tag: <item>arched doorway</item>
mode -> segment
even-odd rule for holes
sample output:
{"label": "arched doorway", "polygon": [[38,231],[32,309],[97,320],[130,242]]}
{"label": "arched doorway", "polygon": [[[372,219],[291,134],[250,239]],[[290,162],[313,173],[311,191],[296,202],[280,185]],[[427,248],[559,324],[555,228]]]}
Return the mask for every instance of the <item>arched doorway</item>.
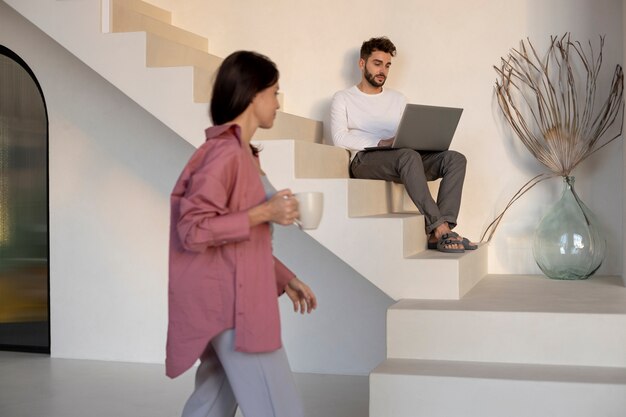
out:
{"label": "arched doorway", "polygon": [[0,44],[0,350],[9,350],[50,353],[49,300],[49,241],[48,168],[48,119],[46,105],[41,88],[33,72],[19,56]]}

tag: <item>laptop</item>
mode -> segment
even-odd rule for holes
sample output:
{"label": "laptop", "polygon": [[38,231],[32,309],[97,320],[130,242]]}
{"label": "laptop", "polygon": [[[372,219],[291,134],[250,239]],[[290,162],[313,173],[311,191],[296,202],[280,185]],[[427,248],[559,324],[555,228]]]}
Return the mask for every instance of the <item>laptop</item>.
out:
{"label": "laptop", "polygon": [[404,148],[412,149],[423,152],[435,152],[448,150],[460,119],[463,109],[459,108],[443,107],[414,104],[407,104],[401,118],[395,138],[391,147],[367,147],[363,150],[380,150]]}

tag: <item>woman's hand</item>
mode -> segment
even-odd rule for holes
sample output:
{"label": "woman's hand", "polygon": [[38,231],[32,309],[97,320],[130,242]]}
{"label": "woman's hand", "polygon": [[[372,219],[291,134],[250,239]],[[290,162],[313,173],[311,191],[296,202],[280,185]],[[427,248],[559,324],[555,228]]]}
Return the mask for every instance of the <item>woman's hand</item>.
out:
{"label": "woman's hand", "polygon": [[283,225],[290,225],[299,217],[298,202],[288,188],[277,192],[265,203],[269,205],[270,221]]}
{"label": "woman's hand", "polygon": [[298,203],[289,189],[285,189],[277,192],[267,201],[255,207],[251,208],[248,212],[251,226],[255,226],[262,223],[269,221],[283,225],[291,225],[299,216]]}
{"label": "woman's hand", "polygon": [[304,314],[305,312],[310,313],[317,307],[317,302],[316,297],[312,290],[305,284],[296,277],[293,277],[285,287],[285,291],[293,303],[294,308],[294,312]]}

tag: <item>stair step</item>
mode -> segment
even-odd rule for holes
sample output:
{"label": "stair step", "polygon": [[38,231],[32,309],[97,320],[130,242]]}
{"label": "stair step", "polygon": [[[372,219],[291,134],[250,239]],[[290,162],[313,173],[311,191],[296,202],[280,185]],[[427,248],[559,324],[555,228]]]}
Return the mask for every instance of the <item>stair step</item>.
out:
{"label": "stair step", "polygon": [[223,59],[203,51],[148,33],[146,44],[146,65],[149,67],[166,67],[191,66],[194,68],[193,87],[193,100],[197,103],[209,103],[211,98],[212,87],[215,74]]}
{"label": "stair step", "polygon": [[348,152],[344,149],[329,145],[310,142],[294,141],[294,159],[294,174],[296,178],[349,178],[348,170],[349,156]]}
{"label": "stair step", "polygon": [[[359,179],[352,179],[349,184],[349,217],[362,217],[378,215],[388,213],[410,213],[419,214],[419,211],[408,195],[404,186],[400,184],[387,181]],[[437,195],[439,182],[429,182],[428,185],[432,195]]]}
{"label": "stair step", "polygon": [[191,66],[201,68],[213,74],[217,71],[223,60],[222,58],[172,40],[149,33],[147,35],[146,64],[149,67],[162,67]]}
{"label": "stair step", "polygon": [[[478,249],[461,253],[444,253],[434,250],[427,250],[426,234],[420,250],[405,254],[406,261],[411,261],[422,268],[420,274],[429,274],[430,280],[438,282],[442,288],[447,287],[444,293],[457,293],[456,297],[433,296],[428,299],[459,299],[463,297],[480,281],[487,275],[488,246],[484,244],[478,245]],[[411,297],[408,292],[405,298],[409,299],[428,298],[426,297]],[[419,291],[416,287],[415,292]],[[421,285],[417,283],[413,285]]]}
{"label": "stair step", "polygon": [[193,99],[195,103],[210,103],[211,98],[212,94],[213,80],[215,75],[213,71],[206,70],[198,67],[194,67],[193,74]]}
{"label": "stair step", "polygon": [[391,358],[561,365],[619,367],[626,368],[626,291],[619,277],[594,277],[586,281],[557,281],[538,276],[491,275],[485,278],[459,301],[402,300],[388,310],[387,343],[387,355]]}
{"label": "stair step", "polygon": [[321,143],[323,130],[322,122],[280,111],[278,110],[274,125],[271,129],[258,129],[252,139],[256,141],[263,140],[294,140]]}
{"label": "stair step", "polygon": [[[194,83],[193,88],[194,96],[193,98],[195,103],[202,103],[206,104],[210,103],[215,72],[203,69],[198,67],[194,67],[193,72],[193,81]],[[284,95],[279,92],[278,99],[282,109],[284,106]]]}
{"label": "stair step", "polygon": [[626,408],[626,368],[534,365],[393,359],[387,359],[370,374],[370,417],[466,417],[470,416],[491,417],[527,417],[531,416],[574,417],[600,416],[605,417],[622,417]]}
{"label": "stair step", "polygon": [[208,51],[208,40],[191,32],[179,28],[125,6],[124,0],[114,0],[111,4],[111,32],[147,32],[170,40],[205,52]]}
{"label": "stair step", "polygon": [[164,23],[171,24],[171,12],[140,0],[122,0],[124,1],[116,0],[119,1],[123,7],[129,8],[139,13],[160,21]]}
{"label": "stair step", "polygon": [[347,150],[335,146],[307,141],[301,141],[295,140],[275,142],[265,140],[256,143],[263,148],[267,148],[277,158],[271,158],[272,162],[267,163],[275,163],[288,164],[287,171],[296,178],[308,179],[321,178],[349,178],[348,166],[349,162],[349,154]]}

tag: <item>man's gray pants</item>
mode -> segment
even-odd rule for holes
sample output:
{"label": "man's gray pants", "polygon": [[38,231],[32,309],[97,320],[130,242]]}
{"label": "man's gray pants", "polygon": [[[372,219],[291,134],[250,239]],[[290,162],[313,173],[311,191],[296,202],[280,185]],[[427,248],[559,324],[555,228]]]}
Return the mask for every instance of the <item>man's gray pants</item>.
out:
{"label": "man's gray pants", "polygon": [[303,417],[303,409],[300,395],[298,391],[283,348],[268,353],[243,353],[234,350],[234,341],[235,331],[231,329],[223,332],[213,339],[202,358],[196,373],[195,390],[186,403],[181,417],[234,417],[238,405],[244,417]]}
{"label": "man's gray pants", "polygon": [[[385,180],[404,184],[408,194],[419,210],[425,217],[426,231],[429,235],[436,227],[446,221],[452,229],[456,225],[460,206],[462,191],[466,168],[466,158],[461,154],[455,151],[427,152],[420,153],[410,149],[388,149],[390,150],[362,151],[357,153],[350,165],[350,174],[352,178]],[[433,181],[442,177],[436,203],[431,195],[427,185],[427,181]]]}

